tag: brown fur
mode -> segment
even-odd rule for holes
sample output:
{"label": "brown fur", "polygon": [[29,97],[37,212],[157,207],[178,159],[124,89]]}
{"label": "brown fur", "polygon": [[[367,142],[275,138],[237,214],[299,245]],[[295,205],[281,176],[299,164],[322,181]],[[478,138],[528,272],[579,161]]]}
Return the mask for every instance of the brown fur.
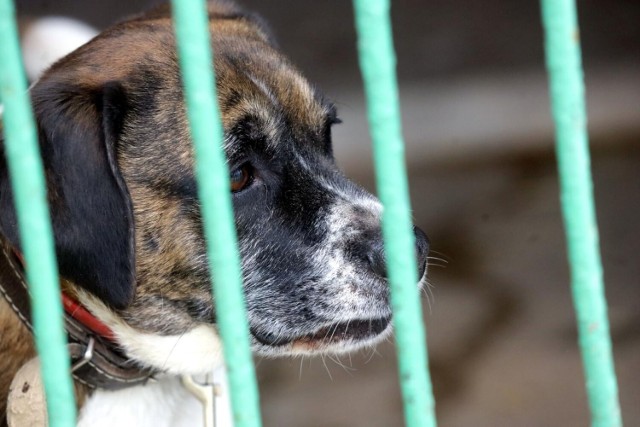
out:
{"label": "brown fur", "polygon": [[[183,333],[194,324],[194,312],[206,319],[214,317],[210,307],[211,295],[202,254],[203,241],[196,207],[188,208],[173,194],[170,180],[185,170],[193,170],[193,158],[179,77],[175,42],[167,7],[161,7],[150,13],[116,25],[57,63],[43,75],[42,81],[78,87],[87,94],[111,82],[118,82],[128,94],[140,97],[141,101],[154,104],[149,116],[133,111],[121,136],[126,148],[119,151],[117,161],[133,203],[135,224],[136,282],[135,299],[119,313],[131,325],[146,331],[167,334]],[[277,144],[282,122],[286,122],[297,140],[315,143],[322,137],[328,112],[321,98],[299,73],[271,44],[267,33],[258,22],[242,14],[235,6],[225,3],[211,3],[210,9],[212,40],[216,57],[215,66],[218,94],[224,128],[230,131],[247,113],[257,117],[264,144]],[[9,383],[21,365],[35,355],[32,336],[0,298],[0,413],[4,414]],[[88,96],[77,98],[70,110],[77,124],[90,126],[96,114]],[[158,140],[152,153],[134,142],[146,138]],[[251,69],[257,79],[270,82],[268,91],[261,87],[242,69]],[[145,99],[145,85],[154,85],[158,92],[153,99]],[[50,187],[50,203],[55,206],[59,196]],[[87,390],[79,390],[81,400]]]}
{"label": "brown fur", "polygon": [[[158,145],[170,147],[174,154],[120,152],[119,164],[133,201],[136,229],[145,231],[136,235],[137,277],[137,293],[132,305],[121,313],[131,325],[160,333],[180,333],[193,324],[193,319],[180,307],[185,294],[190,294],[193,306],[210,300],[210,289],[201,276],[189,274],[203,267],[193,262],[202,251],[201,232],[194,228],[194,221],[185,221],[185,216],[199,216],[196,209],[186,212],[180,200],[171,196],[166,177],[193,169],[192,147],[186,131],[188,127],[182,98],[181,83],[174,80],[178,72],[161,72],[154,76],[161,79],[162,94],[156,98],[157,106],[152,117],[132,117],[129,125],[134,128],[159,129],[151,137],[174,142]],[[281,117],[289,123],[295,123],[299,139],[315,140],[317,136],[304,134],[311,129],[320,135],[327,114],[310,86],[282,55],[271,47],[266,34],[254,22],[244,18],[211,20],[219,101],[225,131],[230,129],[244,116],[251,113],[262,120],[261,131],[267,134],[269,141],[278,141],[279,127],[272,122],[274,117]],[[143,58],[121,58],[112,62],[110,70],[101,69],[102,76],[96,76],[87,65],[86,74],[68,77],[85,81],[98,79],[96,85],[115,78],[124,83],[146,66],[155,71],[174,70],[178,67],[173,32],[165,31],[170,25],[169,18],[161,14],[152,14],[150,18],[144,17],[123,25],[127,31],[117,26],[103,36],[104,40],[78,52],[77,60],[88,65],[93,60],[102,64],[106,55],[110,57],[114,35],[133,52],[146,52]],[[278,89],[270,98],[246,75],[237,71],[239,67],[262,73],[258,78],[276,80],[270,86]],[[134,141],[141,137],[137,132],[125,133],[122,139]],[[163,309],[163,321],[159,324],[157,313]],[[171,311],[172,302],[180,309]],[[236,63],[228,62],[231,57]]]}

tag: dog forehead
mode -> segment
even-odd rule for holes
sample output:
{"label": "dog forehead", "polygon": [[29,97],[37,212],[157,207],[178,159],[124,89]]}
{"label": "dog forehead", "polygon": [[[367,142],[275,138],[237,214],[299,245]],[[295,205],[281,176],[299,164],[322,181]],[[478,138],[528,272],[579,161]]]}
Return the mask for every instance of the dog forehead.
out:
{"label": "dog forehead", "polygon": [[222,43],[213,45],[216,49],[215,67],[216,71],[218,95],[225,128],[230,130],[237,123],[250,119],[258,124],[267,141],[274,144],[281,139],[280,131],[286,126],[296,140],[315,140],[321,137],[332,108],[287,59],[269,45],[251,40],[240,41],[227,38]]}
{"label": "dog forehead", "polygon": [[[223,10],[210,11],[210,23],[219,102],[224,128],[228,131],[241,121],[251,117],[269,144],[279,144],[284,129],[297,141],[322,141],[332,109],[294,66],[274,47],[260,25],[249,17]],[[186,123],[183,104],[179,67],[171,18],[164,11],[122,22],[108,29],[51,68],[43,79],[79,84],[88,88],[98,88],[111,81],[121,82],[123,87],[132,94],[142,94],[136,100],[160,99],[164,113],[155,114],[155,118],[180,116],[180,123]]]}

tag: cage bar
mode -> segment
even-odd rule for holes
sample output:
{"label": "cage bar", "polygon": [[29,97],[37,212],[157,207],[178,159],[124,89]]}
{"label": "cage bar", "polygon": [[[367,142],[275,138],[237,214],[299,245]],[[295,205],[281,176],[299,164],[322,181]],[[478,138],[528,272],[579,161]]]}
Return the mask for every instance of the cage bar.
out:
{"label": "cage bar", "polygon": [[[555,122],[562,205],[571,269],[572,287],[593,427],[622,426],[609,329],[590,171],[584,90],[575,2],[571,0],[541,0],[553,115]],[[399,361],[399,371],[407,427],[436,426],[435,407],[429,374],[425,332],[422,321],[410,210],[389,10],[389,0],[354,0],[360,62],[367,96],[368,115],[374,147],[377,186],[384,208],[382,224],[386,250]],[[260,426],[259,401],[249,343],[248,326],[243,297],[240,264],[223,145],[223,132],[218,109],[206,6],[204,0],[173,0],[172,4],[188,114],[196,159],[196,172],[220,333],[223,340],[235,426],[239,427]],[[75,427],[76,414],[70,372],[70,365],[62,321],[63,316],[51,225],[46,200],[46,189],[33,116],[21,62],[13,1],[0,0],[0,96],[4,106],[4,145],[15,201],[32,302],[36,345],[40,356],[50,427]]]}
{"label": "cage bar", "polygon": [[225,363],[227,368],[234,422],[236,427],[261,426],[258,392],[250,349],[246,311],[244,300],[236,232],[232,208],[228,169],[223,149],[223,132],[217,100],[208,17],[205,0],[172,0],[172,8],[189,122],[195,151],[196,163],[196,174],[205,236],[212,277],[212,287],[216,308],[217,324],[222,338]]}
{"label": "cage bar", "polygon": [[541,0],[542,18],[545,31],[545,47],[550,86],[552,111],[555,124],[556,149],[560,179],[561,200],[571,272],[572,291],[577,320],[580,346],[586,379],[586,387],[591,413],[592,427],[616,427],[622,425],[605,298],[602,266],[600,257],[588,144],[586,111],[578,25],[574,0]]}
{"label": "cage bar", "polygon": [[400,381],[403,396],[405,421],[408,427],[428,426],[436,427],[435,407],[428,367],[425,330],[423,323],[415,256],[415,240],[411,219],[407,177],[401,128],[399,101],[395,68],[395,62],[390,17],[390,5],[388,0],[354,0],[360,65],[365,85],[369,126],[373,141],[375,169],[378,192],[384,207],[382,222],[388,273],[391,289],[391,297],[396,335]]}
{"label": "cage bar", "polygon": [[63,314],[52,230],[46,196],[46,188],[35,125],[20,53],[14,6],[12,0],[0,0],[0,99],[4,106],[3,120],[4,130],[4,149],[9,171],[20,233],[21,247],[26,263],[26,272],[30,293],[35,341],[40,360],[50,427],[75,427],[76,409],[70,373],[70,362],[63,325]]}

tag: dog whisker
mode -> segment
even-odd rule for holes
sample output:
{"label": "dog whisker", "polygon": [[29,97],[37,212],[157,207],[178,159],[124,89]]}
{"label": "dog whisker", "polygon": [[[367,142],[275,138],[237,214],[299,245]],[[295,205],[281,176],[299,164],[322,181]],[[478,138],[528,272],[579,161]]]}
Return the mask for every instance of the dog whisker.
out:
{"label": "dog whisker", "polygon": [[[348,329],[352,319],[349,319],[346,324],[344,334],[347,335]],[[336,327],[337,329],[337,326]]]}
{"label": "dog whisker", "polygon": [[450,259],[450,257],[446,254],[442,252],[432,249],[429,250],[430,254],[434,254],[439,255],[445,258],[446,259]]}
{"label": "dog whisker", "polygon": [[[370,349],[371,353],[368,357],[364,364],[369,364],[374,357],[375,356],[381,356],[380,354],[375,347],[373,347]],[[387,341],[390,341],[390,338],[387,338]]]}
{"label": "dog whisker", "polygon": [[[329,341],[332,341],[334,337],[335,333],[336,333],[339,326],[339,324],[335,324],[337,325],[334,325],[333,330],[330,335],[329,337]],[[325,338],[326,338],[328,334],[328,332],[326,336],[325,334]]]}
{"label": "dog whisker", "polygon": [[432,300],[435,301],[435,298],[432,290],[433,286],[429,282],[425,274],[420,281],[420,287],[421,291],[425,296],[429,310],[429,314],[432,314]]}
{"label": "dog whisker", "polygon": [[337,365],[339,366],[346,372],[351,376],[353,376],[352,372],[357,370],[355,368],[346,366],[340,361],[338,356],[337,355],[331,356],[332,355],[327,355],[328,358]]}
{"label": "dog whisker", "polygon": [[300,358],[299,375],[299,381],[301,381],[302,375],[303,365],[305,356],[303,353],[301,356],[300,354]]}
{"label": "dog whisker", "polygon": [[425,291],[429,294],[427,295],[430,305],[432,301],[435,305],[435,295],[433,291],[436,287],[427,280],[425,280],[425,285],[424,287]]}
{"label": "dog whisker", "polygon": [[444,262],[446,264],[450,263],[449,262],[449,260],[440,257],[428,256],[427,255],[427,260],[432,260]]}
{"label": "dog whisker", "polygon": [[332,382],[333,380],[333,378],[329,369],[326,363],[325,356],[326,355],[322,354],[321,357],[322,362],[329,377]]}
{"label": "dog whisker", "polygon": [[391,335],[390,335],[386,337],[385,336],[385,341],[388,343],[393,344],[393,340]]}
{"label": "dog whisker", "polygon": [[435,263],[427,263],[427,266],[430,267],[446,268],[447,266],[448,265],[444,265]]}

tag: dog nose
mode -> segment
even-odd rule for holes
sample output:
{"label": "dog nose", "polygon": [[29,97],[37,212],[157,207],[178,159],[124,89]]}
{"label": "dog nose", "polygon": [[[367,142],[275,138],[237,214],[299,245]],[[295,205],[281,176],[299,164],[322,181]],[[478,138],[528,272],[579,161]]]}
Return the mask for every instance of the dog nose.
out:
{"label": "dog nose", "polygon": [[[386,264],[386,259],[382,239],[377,239],[377,241],[369,246],[366,256],[367,261],[372,271],[377,275],[381,277],[386,277],[387,273]],[[425,233],[415,225],[413,229],[415,237],[415,246],[416,260],[418,268],[418,278],[422,278],[425,272],[427,263],[427,257],[429,250],[429,240]]]}
{"label": "dog nose", "polygon": [[414,232],[416,244],[416,259],[418,267],[418,279],[422,278],[426,270],[427,264],[427,258],[429,250],[430,243],[428,238],[424,232],[418,227],[414,226]]}

